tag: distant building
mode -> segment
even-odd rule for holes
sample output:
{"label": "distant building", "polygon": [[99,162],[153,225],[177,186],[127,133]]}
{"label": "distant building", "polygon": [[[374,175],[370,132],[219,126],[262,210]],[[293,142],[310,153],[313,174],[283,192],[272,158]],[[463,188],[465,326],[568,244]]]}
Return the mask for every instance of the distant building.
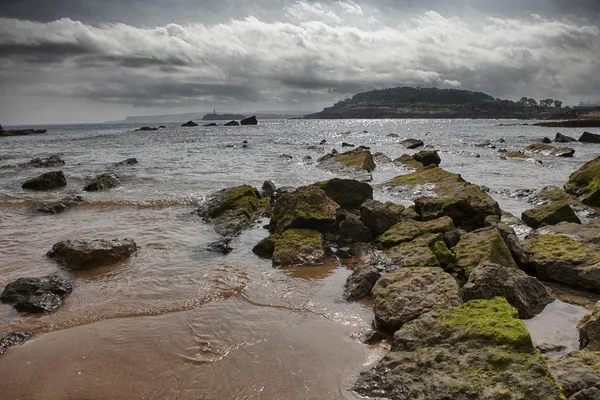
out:
{"label": "distant building", "polygon": [[582,108],[593,108],[600,107],[600,100],[591,100],[587,99],[589,100],[580,100],[579,106],[577,107]]}

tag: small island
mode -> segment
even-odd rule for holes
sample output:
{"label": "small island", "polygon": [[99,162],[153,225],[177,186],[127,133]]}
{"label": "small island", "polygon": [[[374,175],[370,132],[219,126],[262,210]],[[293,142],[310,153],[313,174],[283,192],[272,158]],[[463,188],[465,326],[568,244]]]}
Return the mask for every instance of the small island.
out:
{"label": "small island", "polygon": [[201,119],[204,121],[225,120],[241,120],[246,118],[246,116],[239,114],[217,114],[215,109],[212,114],[207,114]]}

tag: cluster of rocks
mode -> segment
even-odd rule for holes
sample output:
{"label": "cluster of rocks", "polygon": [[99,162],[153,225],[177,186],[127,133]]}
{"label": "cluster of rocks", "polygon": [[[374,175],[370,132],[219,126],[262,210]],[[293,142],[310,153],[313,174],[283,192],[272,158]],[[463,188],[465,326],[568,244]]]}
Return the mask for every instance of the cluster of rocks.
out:
{"label": "cluster of rocks", "polygon": [[[549,144],[553,142],[548,136],[537,140],[537,143],[532,144],[520,151],[507,151],[504,149],[500,150],[502,158],[533,160],[529,155],[537,155],[563,157],[573,157],[575,150],[569,147],[556,147]],[[574,142],[589,143],[600,143],[600,135],[588,132],[584,132],[578,140],[574,138],[560,133],[557,133],[554,139],[554,143],[570,143]]]}
{"label": "cluster of rocks", "polygon": [[[241,120],[240,122],[233,120],[222,125],[224,126],[238,126],[257,125],[258,123],[256,116],[252,116]],[[196,127],[200,125],[191,120],[181,125],[181,127]],[[203,125],[206,127],[211,127],[218,126],[218,124],[214,123],[210,123]]]}
{"label": "cluster of rocks", "polygon": [[137,132],[153,131],[157,131],[160,129],[166,129],[166,126],[162,125],[158,127],[156,127],[144,126],[135,130]]}

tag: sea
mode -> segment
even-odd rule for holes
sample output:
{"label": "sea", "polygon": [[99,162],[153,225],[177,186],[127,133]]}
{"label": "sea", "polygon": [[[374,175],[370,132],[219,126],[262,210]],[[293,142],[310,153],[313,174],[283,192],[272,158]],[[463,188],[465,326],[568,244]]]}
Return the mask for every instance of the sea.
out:
{"label": "sea", "polygon": [[[421,150],[406,150],[399,142],[405,138],[423,139],[426,148],[439,151],[441,167],[485,188],[504,210],[518,217],[531,206],[527,196],[548,185],[563,186],[571,173],[600,153],[599,146],[575,142],[566,144],[576,150],[572,159],[535,155],[531,161],[501,159],[499,150],[520,150],[539,139],[561,133],[578,138],[584,129],[532,127],[535,121],[503,120],[390,119],[386,120],[261,120],[257,126],[184,128],[172,123],[157,131],[135,132],[140,125],[118,124],[50,125],[46,134],[0,138],[0,290],[16,278],[57,274],[74,278],[76,287],[61,309],[50,315],[23,314],[6,304],[0,304],[0,337],[13,331],[34,331],[34,338],[0,356],[0,399],[357,399],[351,388],[359,373],[372,367],[387,353],[387,344],[367,345],[362,340],[372,329],[373,314],[370,302],[347,302],[342,298],[343,286],[352,268],[333,256],[321,267],[273,268],[270,261],[258,258],[250,249],[268,234],[264,219],[232,240],[233,251],[226,255],[210,252],[206,246],[219,239],[212,226],[193,213],[212,191],[243,184],[259,187],[267,179],[279,186],[300,186],[335,177],[353,177],[352,172],[325,170],[316,160],[332,150],[345,151],[342,142],[365,146],[392,159]],[[139,246],[137,253],[127,262],[86,271],[70,272],[45,256],[55,242],[65,239],[93,239],[132,238]],[[528,323],[534,342],[563,343],[570,349],[577,349],[576,325],[586,308],[558,300]],[[418,193],[388,192],[381,183],[410,171],[379,156],[371,181],[376,199],[409,205]],[[63,170],[69,184],[62,189],[40,192],[21,189],[22,182],[49,170]],[[37,203],[60,199],[68,195],[81,195],[86,203],[55,215],[36,212]],[[99,192],[83,192],[83,187],[96,175],[109,171],[117,171],[123,183],[119,187]],[[47,169],[24,168],[17,164],[60,153],[66,165]],[[115,163],[134,156],[139,164],[115,167]]]}

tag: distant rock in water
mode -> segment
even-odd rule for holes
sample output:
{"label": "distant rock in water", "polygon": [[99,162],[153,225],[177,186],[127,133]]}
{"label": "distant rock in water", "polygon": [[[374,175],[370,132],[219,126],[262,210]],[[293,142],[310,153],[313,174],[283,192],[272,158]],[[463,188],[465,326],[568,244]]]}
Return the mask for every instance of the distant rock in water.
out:
{"label": "distant rock in water", "polygon": [[181,127],[195,127],[199,125],[191,120],[181,125]]}
{"label": "distant rock in water", "polygon": [[579,142],[590,143],[600,143],[600,136],[599,134],[595,134],[588,132],[584,132],[579,139]]}
{"label": "distant rock in water", "polygon": [[[32,332],[27,331],[25,332],[12,332],[6,336],[0,339],[0,355],[4,354],[8,348],[22,343],[24,342],[33,336]],[[1,124],[0,127],[1,129]]]}
{"label": "distant rock in water", "polygon": [[233,120],[225,124],[223,125],[225,126],[238,126],[241,124],[234,120]]}
{"label": "distant rock in water", "polygon": [[8,284],[0,296],[0,300],[5,303],[13,304],[16,309],[22,311],[45,313],[52,313],[62,306],[63,299],[72,292],[74,283],[73,280],[56,275],[37,278],[20,278]]}
{"label": "distant rock in water", "polygon": [[425,166],[432,165],[438,166],[441,162],[441,159],[438,154],[437,151],[422,151],[413,155],[413,158],[418,162],[419,162]]}
{"label": "distant rock in water", "polygon": [[42,134],[47,132],[47,130],[43,129],[22,129],[20,130],[0,130],[0,136],[21,136],[33,134]]}
{"label": "distant rock in water", "polygon": [[58,201],[48,202],[44,202],[37,205],[36,210],[39,212],[47,213],[51,214],[60,213],[66,210],[74,205],[79,205],[84,203],[83,197],[79,196],[72,195],[64,198]]}
{"label": "distant rock in water", "polygon": [[257,125],[258,123],[256,116],[251,116],[251,117],[244,119],[243,118],[240,122],[241,125]]}
{"label": "distant rock in water", "polygon": [[116,163],[113,165],[117,166],[134,165],[138,163],[138,160],[135,158],[129,158],[122,161]]}
{"label": "distant rock in water", "polygon": [[144,126],[140,128],[135,130],[136,132],[141,131],[156,131],[160,128],[145,126]]}
{"label": "distant rock in water", "polygon": [[83,190],[88,191],[98,191],[115,187],[121,184],[119,175],[113,172],[104,173],[98,176],[91,182],[86,185]]}
{"label": "distant rock in water", "polygon": [[566,135],[560,134],[562,133],[557,133],[555,137],[554,141],[558,143],[565,143],[578,141],[574,138]]}
{"label": "distant rock in water", "polygon": [[572,157],[575,151],[574,149],[570,148],[558,148],[542,143],[537,143],[531,145],[524,149],[525,152],[537,154],[541,154],[547,156],[568,157]]}
{"label": "distant rock in water", "polygon": [[577,128],[600,127],[600,120],[596,119],[571,119],[571,120],[552,122],[536,123],[535,126],[550,127],[558,127]]}
{"label": "distant rock in water", "polygon": [[239,114],[218,114],[215,113],[211,114],[206,114],[202,119],[203,121],[220,120],[241,120],[246,119],[246,116]]}
{"label": "distant rock in water", "polygon": [[4,132],[4,129],[0,123],[0,132]]}
{"label": "distant rock in water", "polygon": [[67,185],[67,181],[65,176],[62,171],[51,171],[34,178],[26,181],[22,186],[23,189],[38,190],[48,190],[63,187]]}
{"label": "distant rock in water", "polygon": [[552,143],[552,140],[547,137],[542,137],[544,138],[537,139],[536,142],[539,143],[549,144]]}
{"label": "distant rock in water", "polygon": [[414,149],[420,147],[422,147],[424,144],[422,140],[414,139],[406,139],[399,143],[401,144],[405,147],[409,149]]}
{"label": "distant rock in water", "polygon": [[44,158],[34,158],[26,163],[19,164],[20,168],[21,167],[44,168],[57,167],[65,164],[64,160],[61,159],[60,155],[51,155],[50,157]]}
{"label": "distant rock in water", "polygon": [[212,127],[219,126],[215,123],[209,123],[204,125],[206,127]]}
{"label": "distant rock in water", "polygon": [[80,270],[89,269],[98,266],[113,264],[124,260],[130,257],[137,249],[136,243],[131,239],[118,239],[106,240],[102,239],[86,240],[79,239],[77,240],[64,240],[55,244],[46,255],[51,258],[73,270]]}

